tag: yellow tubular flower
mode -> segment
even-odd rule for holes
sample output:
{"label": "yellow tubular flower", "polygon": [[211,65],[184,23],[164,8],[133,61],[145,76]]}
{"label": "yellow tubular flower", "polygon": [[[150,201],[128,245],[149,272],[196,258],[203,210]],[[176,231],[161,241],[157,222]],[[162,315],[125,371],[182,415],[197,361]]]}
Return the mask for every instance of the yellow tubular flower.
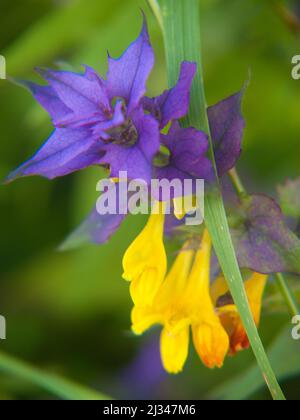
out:
{"label": "yellow tubular flower", "polygon": [[178,220],[182,220],[188,213],[195,211],[196,206],[197,204],[197,200],[195,196],[184,196],[182,197],[177,197],[173,198],[174,214],[174,215]]}
{"label": "yellow tubular flower", "polygon": [[213,304],[210,295],[210,267],[211,245],[211,240],[206,230],[202,240],[201,249],[197,252],[192,270],[190,274],[187,292],[187,301],[191,306],[191,320],[194,345],[201,360],[209,368],[222,367],[224,360],[229,348],[229,341],[228,336],[215,312]]}
{"label": "yellow tubular flower", "polygon": [[[223,306],[218,309],[220,319],[230,338],[230,355],[234,355],[238,352],[243,350],[249,348],[250,344],[246,333],[236,307],[234,304],[233,304]],[[254,273],[245,283],[245,287],[250,306],[256,325],[258,326],[260,321],[263,295],[268,276],[258,273]],[[217,303],[217,299],[228,292],[228,288],[224,278],[220,277],[216,281],[212,287],[212,292],[213,298]]]}
{"label": "yellow tubular flower", "polygon": [[163,241],[163,237],[165,213],[165,203],[156,202],[151,215],[144,229],[128,248],[123,258],[123,266],[124,270],[123,277],[126,280],[131,282],[130,289],[132,300],[137,305],[151,305],[154,297],[164,279],[167,268],[167,259]]}
{"label": "yellow tubular flower", "polygon": [[182,297],[186,288],[188,276],[195,251],[190,250],[187,243],[177,257],[167,277],[156,295],[152,305],[144,306],[135,306],[132,312],[132,330],[137,334],[141,334],[146,330],[155,324],[160,324],[164,326],[161,336],[161,354],[164,367],[169,373],[177,373],[181,371],[188,355],[189,337],[189,319],[185,308],[182,301]]}
{"label": "yellow tubular flower", "polygon": [[176,333],[172,333],[165,328],[162,330],[160,343],[162,363],[166,371],[170,373],[175,374],[181,372],[188,356],[189,342],[189,326],[187,326]]}
{"label": "yellow tubular flower", "polygon": [[132,329],[137,334],[141,334],[156,323],[164,326],[161,335],[161,354],[164,367],[170,373],[177,373],[181,371],[188,355],[189,339],[189,328],[192,327],[193,339],[196,349],[204,364],[211,368],[216,366],[221,367],[229,347],[229,339],[214,309],[209,291],[210,277],[210,259],[211,243],[208,233],[205,231],[200,250],[196,253],[190,249],[188,242],[183,248],[174,263],[166,279],[159,289],[151,305],[135,306],[132,312]]}

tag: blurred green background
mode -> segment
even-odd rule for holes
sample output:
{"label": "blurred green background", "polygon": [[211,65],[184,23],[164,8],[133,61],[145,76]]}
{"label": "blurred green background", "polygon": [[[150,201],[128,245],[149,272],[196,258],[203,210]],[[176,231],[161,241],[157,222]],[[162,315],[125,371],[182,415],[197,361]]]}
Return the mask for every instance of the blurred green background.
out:
{"label": "blurred green background", "polygon": [[[71,252],[59,253],[57,247],[71,230],[84,218],[97,198],[95,186],[101,173],[96,168],[51,182],[39,178],[24,179],[0,189],[1,240],[0,265],[0,313],[7,318],[7,340],[0,342],[0,349],[42,368],[48,372],[54,372],[117,398],[173,399],[236,398],[269,398],[255,369],[251,350],[227,361],[223,370],[211,371],[205,369],[192,351],[184,372],[177,376],[167,376],[162,372],[158,354],[157,331],[151,332],[141,339],[130,334],[130,302],[127,285],[121,278],[121,259],[124,251],[144,223],[143,217],[129,218],[109,244],[100,247],[90,246]],[[291,57],[300,53],[299,31],[291,30],[280,14],[275,2],[268,0],[201,0],[203,56],[207,96],[210,105],[240,89],[251,73],[251,80],[244,103],[244,111],[247,122],[243,156],[239,164],[239,169],[250,191],[274,193],[276,184],[288,177],[298,176],[300,163],[300,83],[291,78]],[[77,68],[83,63],[93,66],[104,76],[106,69],[106,51],[118,56],[138,34],[141,24],[141,8],[146,12],[151,36],[156,55],[156,65],[149,82],[149,93],[156,94],[166,87],[166,73],[162,40],[158,26],[145,0],[1,0],[0,29],[0,53],[6,57],[8,75],[24,79],[39,80],[34,71],[34,66],[52,66],[66,62]],[[0,80],[0,177],[4,178],[7,173],[29,157],[51,132],[49,117],[25,90],[6,81]],[[270,284],[261,329],[262,338],[270,350],[274,367],[289,398],[300,399],[300,343],[291,342],[290,333],[290,316],[283,310],[274,285]],[[37,387],[16,377],[0,373],[0,398],[53,398],[49,394]],[[295,8],[298,2],[281,2]]]}

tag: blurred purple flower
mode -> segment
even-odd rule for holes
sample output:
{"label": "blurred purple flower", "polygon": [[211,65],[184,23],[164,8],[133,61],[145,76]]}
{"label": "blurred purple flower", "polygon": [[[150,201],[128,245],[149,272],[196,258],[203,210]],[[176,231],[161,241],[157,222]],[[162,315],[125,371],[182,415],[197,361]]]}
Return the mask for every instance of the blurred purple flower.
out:
{"label": "blurred purple flower", "polygon": [[166,378],[166,373],[163,368],[160,355],[159,347],[157,343],[157,335],[155,334],[147,339],[132,362],[127,366],[121,374],[120,383],[126,390],[126,397],[138,399],[153,398],[157,398],[158,393],[157,393],[159,384]]}

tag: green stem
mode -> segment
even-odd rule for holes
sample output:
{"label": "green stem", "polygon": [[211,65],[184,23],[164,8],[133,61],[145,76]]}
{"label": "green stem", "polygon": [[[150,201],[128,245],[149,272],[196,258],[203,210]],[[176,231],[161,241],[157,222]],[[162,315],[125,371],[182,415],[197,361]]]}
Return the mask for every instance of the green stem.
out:
{"label": "green stem", "polygon": [[91,390],[83,386],[79,385],[57,375],[46,373],[26,363],[4,353],[0,351],[0,371],[30,382],[63,399],[70,400],[100,400],[111,399],[93,390]]}
{"label": "green stem", "polygon": [[[300,309],[299,309],[293,294],[285,278],[280,272],[275,275],[277,282],[278,288],[283,297],[289,309],[291,315],[294,316],[300,314]],[[232,182],[238,194],[242,195],[246,194],[246,190],[235,168],[228,172]]]}
{"label": "green stem", "polygon": [[[208,133],[210,142],[210,152],[213,164],[216,169],[212,142],[210,132],[202,73],[200,33],[200,27],[199,4],[198,0],[149,0],[150,5],[154,5],[154,13],[159,14],[158,18],[162,25],[168,66],[169,84],[174,85],[177,79],[181,62],[185,60],[196,62],[198,66],[198,71],[193,84],[191,92],[190,111],[188,117],[183,121],[184,125],[193,126]],[[281,400],[285,399],[271,367],[260,338],[251,312],[244,286],[243,279],[240,272],[230,233],[221,193],[218,184],[215,189],[207,192],[205,202],[205,222],[211,236],[214,248],[246,331],[253,350],[266,382],[274,399]]]}
{"label": "green stem", "polygon": [[287,282],[284,277],[281,273],[277,273],[276,276],[277,285],[286,303],[292,317],[293,317],[300,314],[300,308],[299,308],[291,290],[290,289]]}
{"label": "green stem", "polygon": [[229,171],[229,176],[236,190],[239,195],[243,195],[247,194],[246,191],[246,190],[235,168],[234,168]]}

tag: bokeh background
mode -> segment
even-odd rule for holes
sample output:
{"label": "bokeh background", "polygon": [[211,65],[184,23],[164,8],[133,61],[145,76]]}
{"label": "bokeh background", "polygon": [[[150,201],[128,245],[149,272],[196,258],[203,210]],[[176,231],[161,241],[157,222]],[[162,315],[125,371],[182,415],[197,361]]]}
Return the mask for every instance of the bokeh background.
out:
{"label": "bokeh background", "polygon": [[[0,187],[0,313],[7,318],[7,341],[0,341],[0,350],[31,363],[47,372],[53,372],[117,398],[148,399],[269,398],[257,371],[251,350],[228,360],[222,370],[210,371],[202,367],[192,349],[185,371],[177,376],[168,376],[162,371],[158,351],[157,329],[140,338],[130,333],[130,302],[127,285],[121,278],[121,260],[123,252],[143,225],[143,217],[130,217],[109,243],[100,247],[89,245],[70,252],[58,252],[57,247],[91,209],[97,197],[95,186],[101,172],[96,168],[53,181],[36,178],[22,179],[10,185]],[[292,7],[295,12],[300,9],[296,2],[279,2],[268,0],[201,0],[203,58],[208,102],[212,104],[241,88],[251,73],[251,78],[244,102],[244,112],[247,122],[243,156],[239,164],[239,169],[250,191],[275,193],[275,185],[290,177],[299,176],[300,158],[300,83],[291,78],[291,57],[300,53],[299,25],[280,6]],[[162,39],[158,26],[145,0],[0,0],[0,53],[6,57],[8,75],[23,79],[39,80],[34,71],[34,66],[70,66],[79,69],[82,63],[93,66],[104,76],[106,69],[106,51],[118,56],[138,34],[141,24],[141,8],[145,11],[156,56],[156,65],[149,83],[149,92],[156,95],[167,85]],[[25,89],[0,79],[0,177],[4,178],[7,173],[30,156],[51,132],[50,119]],[[288,398],[300,399],[300,343],[291,342],[290,333],[290,318],[281,302],[274,284],[270,280],[260,332]],[[0,372],[0,399],[20,398],[29,399],[54,398],[49,393],[19,378]],[[289,280],[297,286],[296,279]]]}

